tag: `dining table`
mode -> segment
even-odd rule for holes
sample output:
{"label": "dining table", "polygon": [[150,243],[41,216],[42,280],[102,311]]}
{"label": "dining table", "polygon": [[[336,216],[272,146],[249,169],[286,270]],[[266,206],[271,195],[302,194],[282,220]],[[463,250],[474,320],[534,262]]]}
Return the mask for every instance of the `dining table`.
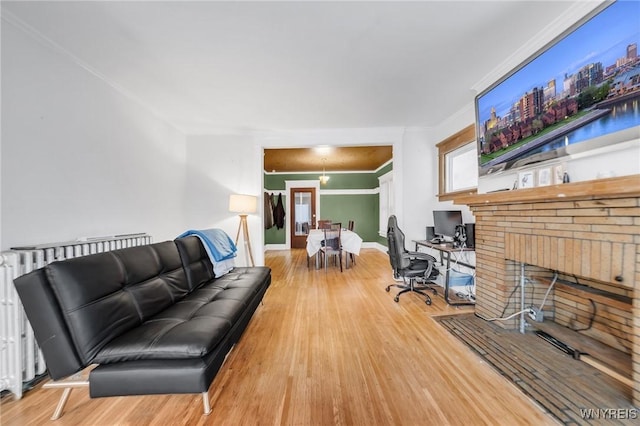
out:
{"label": "dining table", "polygon": [[[341,236],[342,250],[355,255],[359,255],[363,240],[357,233],[343,228],[341,231]],[[307,237],[307,242],[306,249],[309,257],[316,256],[316,268],[319,268],[319,258],[317,255],[322,246],[322,242],[324,239],[324,230],[320,229],[311,229]],[[350,256],[346,255],[346,268],[350,268]]]}

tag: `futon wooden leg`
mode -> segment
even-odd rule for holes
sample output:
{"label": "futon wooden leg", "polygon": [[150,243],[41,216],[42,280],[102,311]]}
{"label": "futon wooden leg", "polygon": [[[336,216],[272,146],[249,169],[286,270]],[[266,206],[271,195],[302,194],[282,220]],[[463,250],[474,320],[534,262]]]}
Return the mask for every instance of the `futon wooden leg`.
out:
{"label": "futon wooden leg", "polygon": [[56,388],[63,388],[63,393],[51,418],[51,420],[55,420],[59,419],[62,415],[65,406],[67,402],[71,392],[73,388],[84,387],[88,387],[89,385],[88,381],[84,380],[72,380],[79,376],[77,375],[71,378],[66,380],[56,381],[49,382],[43,385],[43,388],[53,389]]}
{"label": "futon wooden leg", "polygon": [[204,409],[204,414],[207,415],[208,415],[212,412],[210,404],[208,390],[207,392],[203,392],[202,394]]}
{"label": "futon wooden leg", "polygon": [[72,390],[72,388],[65,388],[56,408],[51,418],[51,420],[56,420],[60,418],[62,414],[64,408],[67,402],[69,397]]}

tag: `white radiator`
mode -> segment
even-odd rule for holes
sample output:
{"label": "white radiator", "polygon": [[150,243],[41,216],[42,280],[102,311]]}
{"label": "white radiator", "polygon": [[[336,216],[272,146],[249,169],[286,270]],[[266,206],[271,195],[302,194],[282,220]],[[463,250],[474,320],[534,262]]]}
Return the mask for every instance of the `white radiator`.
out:
{"label": "white radiator", "polygon": [[152,237],[143,233],[96,238],[88,238],[77,241],[14,248],[0,253],[0,391],[11,391],[18,400],[22,397],[24,382],[29,382],[46,371],[46,366],[30,325],[27,320],[13,282],[15,278],[55,261],[124,248],[149,244],[152,242]]}

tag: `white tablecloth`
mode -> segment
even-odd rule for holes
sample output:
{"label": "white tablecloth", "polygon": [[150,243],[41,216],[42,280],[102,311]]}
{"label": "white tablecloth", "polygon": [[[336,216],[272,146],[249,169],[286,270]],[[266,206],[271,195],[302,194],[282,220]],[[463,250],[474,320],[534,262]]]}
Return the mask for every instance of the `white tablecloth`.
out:
{"label": "white tablecloth", "polygon": [[[352,231],[343,229],[341,232],[341,239],[343,250],[347,252],[359,255],[363,240],[359,235]],[[311,229],[307,238],[307,252],[310,257],[316,254],[321,249],[321,242],[324,238],[324,231],[319,229]]]}

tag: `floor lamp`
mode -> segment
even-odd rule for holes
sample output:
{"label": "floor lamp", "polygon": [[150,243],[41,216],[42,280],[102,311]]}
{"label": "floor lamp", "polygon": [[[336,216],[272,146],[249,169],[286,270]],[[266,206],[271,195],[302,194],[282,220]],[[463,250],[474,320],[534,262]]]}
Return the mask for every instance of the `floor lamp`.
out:
{"label": "floor lamp", "polygon": [[231,194],[229,201],[229,212],[239,213],[240,221],[235,241],[237,247],[239,239],[241,228],[243,233],[246,263],[249,264],[249,257],[251,262],[251,266],[255,266],[250,241],[247,222],[247,215],[253,213],[257,213],[257,197],[249,195],[235,194]]}

